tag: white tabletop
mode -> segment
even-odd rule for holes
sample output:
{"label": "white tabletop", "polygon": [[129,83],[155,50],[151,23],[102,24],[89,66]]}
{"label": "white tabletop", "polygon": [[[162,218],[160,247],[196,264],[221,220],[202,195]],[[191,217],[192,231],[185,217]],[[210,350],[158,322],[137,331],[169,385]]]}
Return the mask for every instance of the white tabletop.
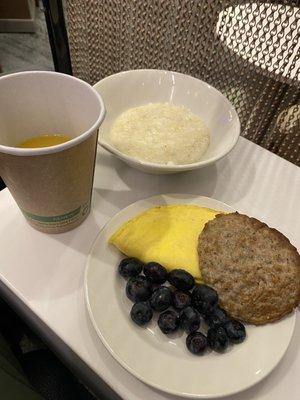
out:
{"label": "white tabletop", "polygon": [[[300,168],[240,137],[237,147],[226,157],[212,166],[197,171],[168,176],[148,175],[130,168],[107,153],[101,150],[98,155],[93,198],[93,210],[85,222],[78,228],[68,233],[57,235],[47,235],[36,231],[27,224],[17,207],[7,189],[0,193],[0,253],[1,259],[0,268],[1,290],[8,289],[8,300],[17,300],[26,306],[23,312],[40,320],[42,324],[40,335],[48,337],[51,332],[63,343],[55,350],[60,352],[61,357],[67,360],[71,349],[87,365],[86,370],[93,370],[116,392],[124,399],[132,400],[151,399],[176,399],[174,397],[155,390],[142,383],[128,373],[110,356],[93,330],[85,307],[83,289],[83,280],[86,258],[90,248],[100,229],[117,211],[137,200],[161,193],[190,193],[212,197],[228,204],[240,211],[259,218],[284,233],[296,247],[300,248],[300,209],[299,205],[300,193]],[[285,398],[292,400],[299,400],[300,353],[298,343],[300,332],[300,319],[298,314],[295,333],[288,351],[279,365],[265,380],[248,390],[226,400],[281,400]]]}

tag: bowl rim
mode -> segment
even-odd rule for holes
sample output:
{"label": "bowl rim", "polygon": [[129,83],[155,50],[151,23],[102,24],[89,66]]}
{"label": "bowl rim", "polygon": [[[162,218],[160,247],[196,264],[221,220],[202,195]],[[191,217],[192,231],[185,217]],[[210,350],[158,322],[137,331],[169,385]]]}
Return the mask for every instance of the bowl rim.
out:
{"label": "bowl rim", "polygon": [[193,76],[179,72],[169,70],[157,69],[136,69],[134,70],[129,70],[123,71],[107,76],[93,85],[96,91],[104,83],[117,77],[131,74],[132,75],[142,73],[161,73],[167,75],[171,74],[187,78],[195,81],[200,82],[216,93],[225,100],[225,102],[229,104],[229,108],[237,122],[237,128],[235,133],[233,136],[233,142],[231,146],[225,149],[217,155],[206,160],[201,160],[195,163],[183,164],[163,164],[144,161],[134,157],[132,157],[120,151],[110,144],[109,142],[102,138],[102,136],[99,131],[98,141],[99,145],[119,158],[131,164],[136,164],[137,166],[144,167],[154,170],[154,169],[159,170],[171,171],[175,170],[182,171],[194,169],[210,165],[214,163],[227,155],[236,145],[240,136],[241,126],[239,117],[234,107],[225,95],[213,86],[202,80]]}

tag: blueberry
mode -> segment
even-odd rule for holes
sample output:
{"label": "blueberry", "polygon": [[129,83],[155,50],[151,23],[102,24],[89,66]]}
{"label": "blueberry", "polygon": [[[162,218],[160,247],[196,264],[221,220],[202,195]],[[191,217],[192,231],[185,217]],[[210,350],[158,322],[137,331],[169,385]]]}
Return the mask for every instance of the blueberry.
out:
{"label": "blueberry", "polygon": [[151,285],[150,284],[146,279],[144,276],[136,276],[138,277],[133,277],[129,279],[126,285],[126,294],[129,299],[134,302],[138,302],[147,300],[151,297],[152,291]]}
{"label": "blueberry", "polygon": [[191,274],[186,271],[182,269],[175,269],[168,273],[168,280],[170,284],[174,286],[178,289],[183,291],[187,291],[193,288],[193,287],[195,283],[194,278]]}
{"label": "blueberry", "polygon": [[174,286],[170,285],[169,288],[171,291],[173,295],[177,290]]}
{"label": "blueberry", "polygon": [[181,311],[179,315],[180,325],[185,331],[188,335],[189,334],[198,330],[200,326],[200,316],[198,312],[192,307],[188,306]]}
{"label": "blueberry", "polygon": [[165,282],[167,279],[168,274],[166,269],[161,265],[158,263],[154,262],[150,262],[145,265],[143,270],[144,274],[150,283],[157,283],[161,284]]}
{"label": "blueberry", "polygon": [[124,258],[120,263],[118,267],[118,271],[121,276],[125,278],[128,278],[136,276],[140,274],[142,270],[144,264],[135,258]]}
{"label": "blueberry", "polygon": [[160,314],[159,318],[158,319],[158,325],[161,330],[164,334],[168,334],[174,332],[178,329],[179,325],[179,319],[177,313],[173,311],[169,310]]}
{"label": "blueberry", "polygon": [[[151,283],[152,289],[153,292],[158,289],[165,286],[162,285],[160,284],[153,283],[152,285]],[[170,286],[169,288],[171,288]]]}
{"label": "blueberry", "polygon": [[186,341],[186,345],[189,351],[194,354],[198,355],[203,354],[203,353],[207,347],[207,339],[204,334],[203,334],[199,332],[192,332],[187,336]]}
{"label": "blueberry", "polygon": [[202,314],[207,314],[211,308],[217,305],[218,299],[218,295],[216,291],[212,288],[206,285],[202,284],[201,284],[195,288],[192,293],[192,305]]}
{"label": "blueberry", "polygon": [[225,312],[225,311],[218,306],[214,306],[214,307],[209,310],[209,311],[205,316],[205,322],[211,327],[222,324],[230,320]]}
{"label": "blueberry", "polygon": [[225,329],[221,326],[217,326],[210,328],[207,333],[207,338],[209,346],[214,350],[218,352],[223,352],[227,349],[229,342]]}
{"label": "blueberry", "polygon": [[230,342],[235,344],[240,343],[244,341],[246,336],[246,330],[244,325],[238,321],[234,320],[229,320],[223,324],[223,326],[225,330]]}
{"label": "blueberry", "polygon": [[172,294],[169,288],[164,286],[160,287],[154,291],[150,299],[150,304],[153,310],[161,312],[166,310],[171,305],[172,301]]}
{"label": "blueberry", "polygon": [[178,290],[175,290],[173,293],[173,305],[176,309],[181,310],[186,307],[190,305],[191,305],[191,297],[189,293],[187,292],[182,291]]}
{"label": "blueberry", "polygon": [[153,313],[151,308],[148,302],[139,302],[134,304],[131,310],[130,314],[131,318],[136,324],[140,326],[144,326],[146,324],[152,319]]}

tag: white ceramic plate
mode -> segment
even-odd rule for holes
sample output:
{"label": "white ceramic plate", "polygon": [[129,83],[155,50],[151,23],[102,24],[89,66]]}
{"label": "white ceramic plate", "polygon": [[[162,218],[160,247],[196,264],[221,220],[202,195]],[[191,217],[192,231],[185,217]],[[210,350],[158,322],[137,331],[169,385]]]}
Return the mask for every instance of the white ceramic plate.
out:
{"label": "white ceramic plate", "polygon": [[125,295],[125,282],[117,273],[117,266],[122,256],[115,248],[107,243],[109,237],[121,224],[144,210],[156,205],[168,204],[191,203],[224,211],[233,211],[229,206],[210,198],[187,195],[160,195],[136,202],[115,215],[99,234],[88,258],[85,277],[85,287],[87,308],[94,327],[103,343],[115,359],[126,369],[142,381],[156,388],[169,393],[186,397],[211,398],[225,396],[239,392],[257,383],[273,370],[283,356],[291,340],[295,322],[295,314],[292,314],[278,322],[260,327],[247,326],[247,338],[244,343],[234,346],[225,354],[210,353],[200,357],[190,354],[185,346],[185,336],[181,333],[168,337],[161,333],[154,320],[147,328],[140,328],[131,321],[129,314],[132,304]]}
{"label": "white ceramic plate", "polygon": [[[240,123],[239,118],[233,106],[223,94],[213,87],[205,82],[188,75],[176,72],[160,70],[142,69],[122,72],[106,77],[94,85],[95,90],[101,94],[106,108],[106,117],[99,130],[99,144],[111,153],[133,167],[149,173],[163,174],[172,173],[196,169],[212,164],[223,157],[231,151],[237,142],[240,132]],[[178,165],[160,164],[142,161],[122,153],[115,148],[110,141],[110,130],[116,118],[122,113],[130,108],[153,103],[165,103],[165,101],[179,106],[185,106],[205,122],[210,132],[210,145],[200,161],[190,164]]]}

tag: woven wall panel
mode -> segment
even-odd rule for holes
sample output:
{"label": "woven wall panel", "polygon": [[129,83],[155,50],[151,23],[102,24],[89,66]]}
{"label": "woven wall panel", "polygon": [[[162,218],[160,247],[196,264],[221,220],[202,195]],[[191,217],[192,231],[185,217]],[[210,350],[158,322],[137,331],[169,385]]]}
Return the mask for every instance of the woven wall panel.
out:
{"label": "woven wall panel", "polygon": [[300,165],[300,29],[300,6],[298,0],[263,1],[190,0],[67,0],[67,20],[73,70],[75,75],[93,84],[104,77],[123,70],[142,68],[167,69],[187,73],[206,81],[224,93],[237,109],[242,125],[242,135],[296,164]]}

